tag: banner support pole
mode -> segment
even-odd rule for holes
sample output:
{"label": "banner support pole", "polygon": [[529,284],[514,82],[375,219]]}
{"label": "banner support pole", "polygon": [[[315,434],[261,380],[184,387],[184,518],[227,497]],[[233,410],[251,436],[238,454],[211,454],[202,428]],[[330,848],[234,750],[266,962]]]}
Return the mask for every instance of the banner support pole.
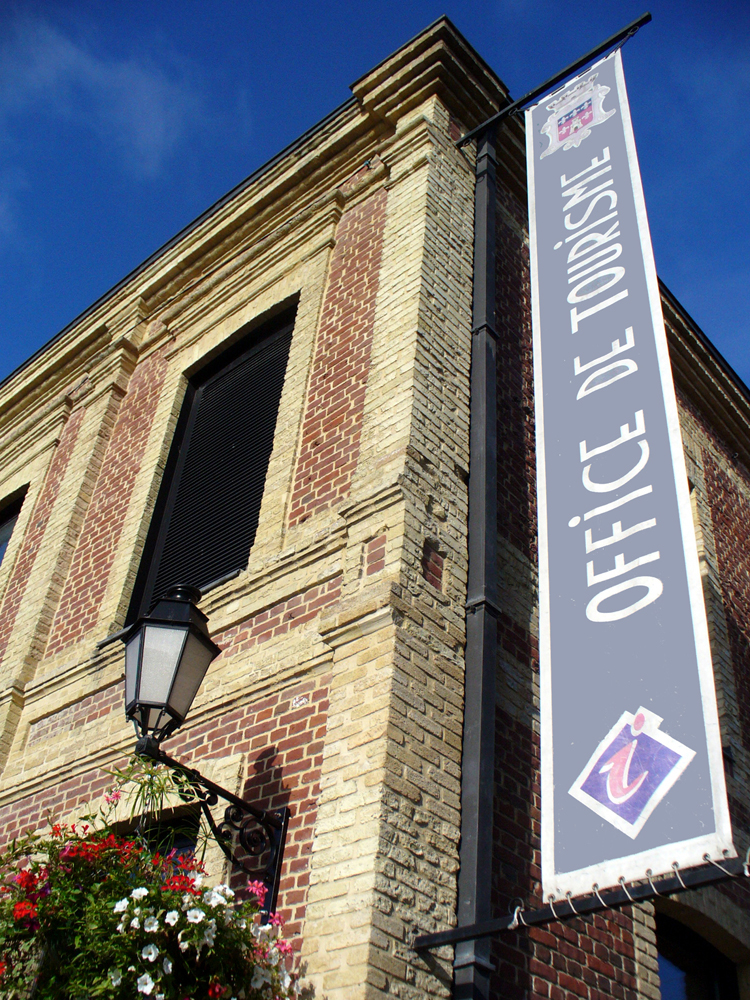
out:
{"label": "banner support pole", "polygon": [[483,134],[489,127],[498,125],[506,118],[520,111],[528,104],[574,74],[588,63],[593,61],[599,56],[631,37],[643,26],[653,19],[649,11],[645,13],[558,73],[519,99],[503,108],[493,116],[464,135],[456,144],[460,148]]}
{"label": "banner support pole", "polygon": [[681,875],[666,876],[659,879],[655,886],[653,877],[646,876],[647,881],[616,889],[600,892],[592,887],[592,895],[551,901],[548,905],[535,910],[526,910],[518,906],[514,914],[466,926],[460,926],[436,933],[415,936],[412,946],[414,951],[421,952],[440,946],[460,943],[467,940],[489,939],[504,931],[540,925],[573,917],[580,917],[646,901],[659,896],[669,896],[747,876],[747,862],[739,858],[721,860],[721,864],[712,860],[704,867],[685,869]]}
{"label": "banner support pole", "polygon": [[[491,880],[486,877],[487,859],[492,857],[493,833],[497,648],[498,588],[497,509],[497,347],[495,274],[496,262],[496,148],[497,126],[523,106],[608,49],[626,39],[651,20],[651,13],[646,13],[518,101],[512,103],[458,141],[458,148],[477,138],[472,315],[470,461],[468,532],[469,552],[465,689],[461,791],[461,836],[459,854],[457,927],[449,941],[456,944],[453,990],[454,1000],[489,1000],[491,971],[490,942],[486,933],[477,930],[492,922]],[[437,941],[442,935],[428,935],[419,940]]]}

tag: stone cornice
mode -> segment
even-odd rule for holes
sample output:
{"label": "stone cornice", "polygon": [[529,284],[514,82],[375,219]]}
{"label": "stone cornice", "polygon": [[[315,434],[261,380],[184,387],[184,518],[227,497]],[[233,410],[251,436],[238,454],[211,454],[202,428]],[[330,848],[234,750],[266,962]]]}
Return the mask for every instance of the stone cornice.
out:
{"label": "stone cornice", "polygon": [[750,395],[747,388],[705,335],[662,284],[661,297],[675,386],[710,422],[714,431],[737,453],[746,466],[750,467]]}
{"label": "stone cornice", "polygon": [[479,124],[508,102],[509,96],[506,86],[460,34],[447,17],[443,16],[392,55],[351,85],[351,89],[361,106],[369,113],[394,125],[411,110],[436,95],[468,129]]}
{"label": "stone cornice", "polygon": [[50,397],[61,392],[84,373],[90,360],[111,342],[111,333],[105,325],[98,324],[62,340],[50,348],[48,356],[21,372],[0,391],[0,432],[14,423],[21,414],[27,414],[48,401]]}
{"label": "stone cornice", "polygon": [[[286,222],[299,218],[300,212],[344,185],[394,132],[403,115],[432,97],[438,97],[467,127],[477,123],[508,100],[503,84],[446,18],[442,18],[353,85],[356,100],[343,106],[241,185],[121,283],[0,386],[0,424],[13,419],[17,408],[44,402],[84,372],[108,341],[132,330],[136,343],[144,332],[149,351],[168,335],[167,326],[154,325],[159,310],[173,302],[197,281],[202,286],[208,272],[222,269],[223,264],[279,231]],[[364,191],[344,195],[361,197]],[[370,182],[383,182],[379,175]]]}

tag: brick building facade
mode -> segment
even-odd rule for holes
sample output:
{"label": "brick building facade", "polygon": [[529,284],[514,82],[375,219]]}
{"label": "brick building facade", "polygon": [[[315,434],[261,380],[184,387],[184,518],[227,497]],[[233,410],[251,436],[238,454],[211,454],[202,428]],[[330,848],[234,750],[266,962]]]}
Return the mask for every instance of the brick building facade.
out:
{"label": "brick building facade", "polygon": [[[24,496],[0,569],[0,829],[4,840],[55,815],[70,818],[102,791],[109,779],[102,770],[132,751],[133,735],[123,716],[123,647],[97,644],[128,622],[163,482],[188,383],[232,345],[286,309],[294,309],[294,326],[252,549],[242,571],[207,588],[201,605],[222,654],[212,665],[187,723],[169,743],[170,752],[266,806],[292,809],[279,901],[305,976],[319,998],[450,996],[453,949],[418,955],[410,947],[413,935],[455,924],[459,854],[466,586],[474,169],[472,148],[459,152],[454,140],[503,105],[503,83],[444,18],[352,85],[354,97],[226,197],[96,304],[0,386],[0,517]],[[518,122],[504,130],[498,146],[497,263],[500,595],[494,852],[490,871],[498,914],[520,898],[530,907],[540,903],[535,478],[524,144]],[[750,556],[750,395],[667,292],[663,302],[679,402],[709,621],[735,839],[739,851],[750,843]],[[669,951],[670,918],[695,933],[735,966],[741,995],[750,996],[750,928],[745,887],[737,882],[604,914],[506,933],[493,942],[495,996],[660,1000],[657,948]]]}

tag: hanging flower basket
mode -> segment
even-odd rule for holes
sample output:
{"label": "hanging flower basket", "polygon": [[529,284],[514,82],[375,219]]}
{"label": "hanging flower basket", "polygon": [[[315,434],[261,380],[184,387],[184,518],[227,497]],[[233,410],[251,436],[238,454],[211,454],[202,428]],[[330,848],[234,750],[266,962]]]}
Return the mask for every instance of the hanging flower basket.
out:
{"label": "hanging flower basket", "polygon": [[265,889],[261,882],[251,883],[243,902],[228,885],[205,885],[201,865],[194,857],[152,851],[144,842],[119,836],[107,827],[54,825],[48,837],[28,836],[0,857],[0,1000],[90,1000],[94,998],[170,1000],[202,1000],[207,999],[284,1000],[296,996],[296,981],[290,972],[292,945],[281,937],[281,921],[275,914],[265,923],[260,914]]}

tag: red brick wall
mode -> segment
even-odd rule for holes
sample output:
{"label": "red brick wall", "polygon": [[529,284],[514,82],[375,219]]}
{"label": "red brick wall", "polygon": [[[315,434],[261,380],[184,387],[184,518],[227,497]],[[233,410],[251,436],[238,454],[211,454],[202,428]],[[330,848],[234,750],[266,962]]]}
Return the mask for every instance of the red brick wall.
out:
{"label": "red brick wall", "polygon": [[444,559],[433,545],[429,542],[425,542],[423,550],[422,565],[422,572],[425,580],[437,589],[442,591],[442,583]]}
{"label": "red brick wall", "polygon": [[[278,903],[290,936],[300,935],[306,907],[310,857],[319,796],[323,746],[327,724],[329,676],[318,676],[299,683],[177,734],[168,744],[168,752],[201,770],[201,761],[243,752],[250,761],[242,796],[265,810],[289,806],[291,813]],[[102,793],[113,783],[111,777],[101,771],[90,771],[0,809],[0,844],[27,830],[43,826],[48,815],[57,818],[70,815],[91,802],[96,806]],[[81,725],[101,715],[123,711],[123,692],[121,682],[66,709],[71,724]],[[37,739],[54,734],[55,716],[47,720],[48,731],[37,731]]]}
{"label": "red brick wall", "polygon": [[332,604],[340,598],[342,577],[339,575],[329,581],[309,589],[271,607],[214,637],[215,642],[223,647],[223,656],[229,656],[246,650],[308,622],[315,618],[322,607]]}
{"label": "red brick wall", "polygon": [[722,470],[708,451],[703,452],[705,482],[710,506],[729,638],[733,659],[743,746],[750,748],[750,505],[738,491],[729,475]]}
{"label": "red brick wall", "polygon": [[[734,684],[740,728],[740,738],[744,749],[750,750],[750,504],[725,468],[733,464],[737,473],[742,477],[742,471],[733,460],[732,452],[713,433],[707,421],[691,406],[693,414],[712,443],[712,448],[703,450],[704,479],[711,515],[723,606],[732,661]],[[744,843],[750,828],[750,812],[747,801],[746,787],[737,797],[730,781],[728,799],[736,843]],[[750,891],[741,880],[734,880],[719,889],[739,906],[746,909],[750,900]],[[745,471],[746,488],[750,488],[750,479]]]}
{"label": "red brick wall", "polygon": [[381,571],[385,566],[386,536],[384,533],[368,541],[365,546],[365,575],[369,576]]}
{"label": "red brick wall", "polygon": [[4,846],[11,838],[18,837],[29,830],[44,829],[48,816],[54,820],[75,812],[91,802],[96,803],[112,782],[111,776],[97,770],[85,772],[67,780],[62,780],[41,792],[19,799],[0,808],[0,846]]}
{"label": "red brick wall", "polygon": [[89,723],[108,714],[114,709],[123,709],[124,699],[122,684],[118,682],[31,724],[27,742],[27,746],[61,733],[68,734],[71,730]]}
{"label": "red brick wall", "polygon": [[558,1000],[573,996],[591,1000],[610,998],[621,1000],[635,993],[636,985],[635,953],[632,931],[632,915],[629,907],[603,916],[598,914],[591,917],[531,929],[528,933],[532,943],[533,955],[529,962],[532,995]]}
{"label": "red brick wall", "polygon": [[291,936],[300,934],[306,906],[310,856],[319,795],[323,745],[327,725],[329,676],[320,676],[274,693],[250,705],[233,710],[219,720],[213,720],[174,737],[169,743],[169,752],[179,759],[192,762],[200,770],[200,759],[243,753],[249,756],[248,774],[243,793],[245,798],[264,809],[290,808],[291,815],[285,850],[278,909],[286,921],[287,933]]}
{"label": "red brick wall", "polygon": [[29,578],[66,469],[76,442],[85,410],[81,408],[72,413],[64,427],[58,444],[47,471],[44,483],[38,497],[10,578],[0,613],[0,662],[4,655]]}
{"label": "red brick wall", "polygon": [[[690,413],[708,442],[701,455],[706,495],[710,512],[717,566],[721,590],[721,607],[717,610],[724,616],[731,656],[734,691],[727,691],[729,711],[734,711],[733,694],[736,699],[736,710],[739,723],[739,737],[744,749],[750,750],[750,503],[747,498],[750,487],[750,471],[737,461],[738,457],[731,446],[721,439],[712,426],[710,417],[703,414],[695,403],[678,391],[679,404]],[[736,843],[743,843],[750,828],[750,810],[745,789],[730,781],[728,789],[729,806]],[[716,890],[731,898],[739,907],[748,908],[750,892],[742,880],[732,880]],[[745,493],[737,485],[744,480]]]}
{"label": "red brick wall", "polygon": [[133,486],[146,445],[166,370],[166,362],[161,354],[155,354],[140,365],[133,376],[119,412],[94,489],[51,631],[46,655],[53,655],[78,640],[97,624],[100,603],[107,587],[111,565],[123,525]]}
{"label": "red brick wall", "polygon": [[315,512],[346,496],[359,455],[361,426],[370,357],[386,209],[386,192],[381,190],[345,213],[339,222],[311,372],[298,461],[289,518],[290,526],[302,522]]}

